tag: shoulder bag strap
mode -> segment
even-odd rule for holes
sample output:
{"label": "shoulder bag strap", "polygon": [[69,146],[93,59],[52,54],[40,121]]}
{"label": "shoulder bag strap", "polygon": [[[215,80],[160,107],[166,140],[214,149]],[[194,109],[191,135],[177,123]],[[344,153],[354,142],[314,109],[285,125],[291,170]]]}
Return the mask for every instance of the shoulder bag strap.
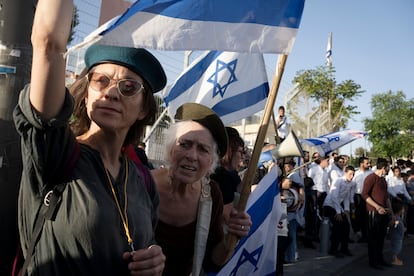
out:
{"label": "shoulder bag strap", "polygon": [[48,192],[44,198],[42,203],[37,217],[35,221],[35,224],[31,240],[22,269],[22,276],[25,276],[27,272],[27,269],[31,261],[36,245],[40,238],[44,224],[47,219],[53,220],[55,216],[61,201],[61,195],[66,186],[66,183],[62,183],[57,185],[54,189]]}
{"label": "shoulder bag strap", "polygon": [[194,249],[194,255],[192,272],[191,276],[199,276],[200,274],[205,253],[207,240],[209,232],[211,217],[212,207],[211,188],[210,184],[206,181],[207,183],[202,184],[202,190],[198,208],[198,212],[196,229]]}
{"label": "shoulder bag strap", "polygon": [[[46,194],[39,208],[38,216],[35,219],[34,229],[32,235],[31,240],[26,256],[21,272],[21,276],[25,276],[27,272],[27,269],[31,261],[36,245],[40,238],[44,224],[46,220],[54,220],[61,201],[61,196],[65,188],[67,183],[64,182],[57,185],[50,191]],[[72,153],[69,158],[64,170],[63,174],[63,178],[66,180],[71,174],[80,155],[80,147],[79,143],[76,143]]]}

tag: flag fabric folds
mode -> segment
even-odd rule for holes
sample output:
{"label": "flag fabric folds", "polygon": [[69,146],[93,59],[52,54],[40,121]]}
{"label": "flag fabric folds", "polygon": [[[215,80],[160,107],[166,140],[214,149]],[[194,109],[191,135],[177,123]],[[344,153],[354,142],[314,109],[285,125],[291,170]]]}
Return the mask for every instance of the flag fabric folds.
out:
{"label": "flag fabric folds", "polygon": [[354,130],[341,130],[343,131],[334,132],[320,136],[316,138],[309,138],[300,140],[300,142],[308,145],[316,147],[318,151],[321,155],[326,155],[335,150],[355,140],[360,138],[364,138],[368,133],[364,131]]}
{"label": "flag fabric folds", "polygon": [[275,53],[289,54],[293,46],[302,15],[305,0],[251,0],[247,1],[233,0],[140,0],[135,2],[121,15],[114,18],[87,36],[82,44],[73,46],[69,51],[95,42],[103,44],[148,48],[162,50],[218,50],[225,51]]}
{"label": "flag fabric folds", "polygon": [[246,208],[252,219],[252,225],[248,236],[240,240],[231,259],[228,262],[220,271],[217,275],[223,276],[252,275],[262,276],[271,275],[275,275],[277,251],[277,225],[281,215],[281,203],[277,180],[277,171],[274,167],[260,182],[251,194],[248,200]]}
{"label": "flag fabric folds", "polygon": [[220,117],[225,125],[254,114],[264,109],[267,98],[269,92],[269,88],[263,55],[256,53],[243,53],[210,51],[202,55],[191,64],[164,93],[163,97],[171,116],[173,117],[178,107],[186,102],[196,102],[207,106],[214,110]]}

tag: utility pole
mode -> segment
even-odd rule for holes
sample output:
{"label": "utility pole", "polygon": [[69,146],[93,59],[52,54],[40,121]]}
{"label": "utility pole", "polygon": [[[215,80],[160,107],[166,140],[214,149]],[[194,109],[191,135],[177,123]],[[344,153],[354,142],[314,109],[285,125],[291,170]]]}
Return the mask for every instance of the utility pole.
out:
{"label": "utility pole", "polygon": [[0,198],[0,275],[11,275],[12,264],[18,243],[17,212],[17,201],[22,168],[20,145],[20,140],[14,127],[12,115],[15,106],[16,106],[20,91],[30,79],[32,52],[30,39],[36,1],[34,0],[5,0],[0,2]]}

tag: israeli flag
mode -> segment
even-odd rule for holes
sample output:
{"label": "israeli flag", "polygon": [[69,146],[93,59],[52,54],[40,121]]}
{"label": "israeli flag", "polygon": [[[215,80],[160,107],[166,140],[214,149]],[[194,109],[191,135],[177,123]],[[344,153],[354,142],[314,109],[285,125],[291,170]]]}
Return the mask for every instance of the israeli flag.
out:
{"label": "israeli flag", "polygon": [[320,136],[316,138],[309,138],[300,140],[300,142],[317,148],[317,151],[322,155],[327,155],[333,151],[357,139],[364,138],[368,134],[366,131],[354,130],[343,130],[341,131],[333,132]]}
{"label": "israeli flag", "polygon": [[121,15],[114,18],[87,36],[83,42],[71,48],[68,52],[78,48],[85,47],[93,43],[133,47],[139,47],[163,50],[216,50],[245,52],[278,53],[289,54],[293,46],[300,23],[304,5],[304,0],[251,0],[247,1],[233,0],[140,0],[135,2]]}
{"label": "israeli flag", "polygon": [[281,217],[281,203],[277,180],[277,171],[275,166],[259,183],[249,197],[246,208],[251,217],[253,223],[250,232],[248,236],[240,240],[233,255],[226,265],[221,270],[217,275],[224,276],[236,276],[255,275],[259,276],[276,275],[277,239],[277,225]]}
{"label": "israeli flag", "polygon": [[263,55],[258,53],[254,54],[244,53],[211,51],[204,54],[194,61],[186,71],[184,71],[164,94],[164,100],[168,108],[170,114],[173,118],[178,107],[184,103],[189,102],[195,102],[208,106],[218,114],[225,125],[254,114],[264,109],[267,98],[269,92],[269,88]]}

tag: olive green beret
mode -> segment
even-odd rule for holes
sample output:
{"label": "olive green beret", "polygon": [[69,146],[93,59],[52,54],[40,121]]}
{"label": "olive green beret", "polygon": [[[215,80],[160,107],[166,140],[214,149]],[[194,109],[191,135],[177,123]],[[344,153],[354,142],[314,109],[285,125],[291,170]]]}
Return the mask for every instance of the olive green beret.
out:
{"label": "olive green beret", "polygon": [[94,66],[104,63],[112,63],[124,66],[141,76],[149,85],[153,93],[155,93],[161,90],[165,87],[167,80],[164,70],[158,60],[148,51],[142,48],[134,48],[114,46],[94,44],[88,48],[85,54],[85,64],[89,72],[89,70]]}
{"label": "olive green beret", "polygon": [[185,103],[178,108],[175,115],[175,120],[186,121],[194,121],[200,124],[209,130],[216,142],[218,147],[218,154],[220,158],[224,156],[227,150],[228,142],[228,137],[223,123],[219,117],[214,111],[207,107],[203,105],[195,103]]}

